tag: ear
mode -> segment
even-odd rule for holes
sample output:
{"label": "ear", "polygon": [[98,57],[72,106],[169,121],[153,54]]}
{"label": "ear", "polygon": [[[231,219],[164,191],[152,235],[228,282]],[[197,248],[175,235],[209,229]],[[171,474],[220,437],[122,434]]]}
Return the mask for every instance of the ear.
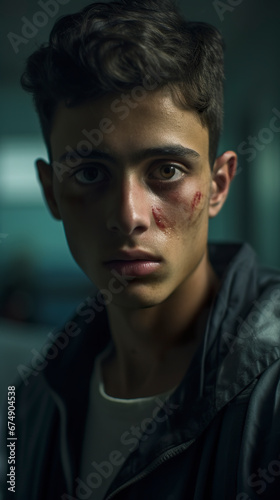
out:
{"label": "ear", "polygon": [[57,203],[54,195],[53,182],[53,170],[52,166],[43,160],[39,158],[36,162],[36,166],[39,179],[41,185],[44,193],[45,200],[54,218],[61,221],[61,218]]}
{"label": "ear", "polygon": [[217,158],[214,165],[212,175],[212,180],[210,196],[209,207],[209,218],[213,218],[218,214],[226,200],[228,195],[230,184],[234,177],[236,172],[238,161],[236,153],[232,151],[227,151]]}

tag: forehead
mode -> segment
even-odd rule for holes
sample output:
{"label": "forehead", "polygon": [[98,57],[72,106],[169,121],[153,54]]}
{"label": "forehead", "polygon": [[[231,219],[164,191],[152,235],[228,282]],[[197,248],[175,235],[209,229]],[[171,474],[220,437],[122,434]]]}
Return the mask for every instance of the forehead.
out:
{"label": "forehead", "polygon": [[58,159],[70,149],[76,150],[88,143],[93,149],[97,148],[112,155],[125,157],[136,150],[153,148],[167,144],[178,144],[198,152],[202,160],[208,161],[209,149],[209,136],[208,129],[203,126],[197,113],[190,109],[184,109],[174,102],[170,92],[165,90],[150,92],[140,101],[133,99],[131,93],[127,92],[122,94],[109,94],[97,100],[89,100],[75,107],[66,107],[62,102],[58,106],[54,116],[50,138],[51,146],[54,159]]}

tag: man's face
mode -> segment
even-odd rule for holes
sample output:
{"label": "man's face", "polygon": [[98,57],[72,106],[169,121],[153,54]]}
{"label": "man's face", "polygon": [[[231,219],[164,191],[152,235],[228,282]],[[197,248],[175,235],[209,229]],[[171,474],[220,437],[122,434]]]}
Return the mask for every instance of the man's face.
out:
{"label": "man's face", "polygon": [[[54,169],[53,180],[53,189],[58,215],[62,219],[69,246],[75,260],[90,279],[101,290],[107,289],[112,276],[112,269],[125,276],[134,278],[121,294],[116,294],[113,299],[116,305],[131,307],[145,307],[161,303],[177,290],[186,284],[206,254],[208,230],[208,212],[211,181],[211,173],[209,163],[209,135],[194,112],[178,108],[168,92],[159,91],[150,93],[142,102],[134,103],[129,112],[116,103],[117,95],[112,95],[71,108],[59,106],[55,115],[51,136],[53,160],[66,168]],[[100,129],[100,123],[105,118],[110,120],[103,131],[103,139],[100,143],[101,134],[90,134],[93,129]],[[66,153],[80,148],[79,158],[69,155],[65,157]]]}

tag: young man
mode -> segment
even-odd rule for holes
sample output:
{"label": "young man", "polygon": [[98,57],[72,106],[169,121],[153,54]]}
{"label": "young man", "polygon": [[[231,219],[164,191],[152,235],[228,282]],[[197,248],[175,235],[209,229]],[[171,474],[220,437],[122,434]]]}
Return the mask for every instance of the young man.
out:
{"label": "young man", "polygon": [[76,314],[57,335],[16,388],[17,413],[16,488],[12,498],[33,500],[76,499],[143,499],[248,500],[259,498],[278,499],[280,489],[280,400],[279,383],[280,365],[279,274],[258,269],[253,250],[246,244],[207,244],[208,220],[218,214],[226,199],[237,165],[236,153],[228,151],[216,158],[223,111],[223,44],[219,32],[210,25],[185,21],[171,1],[153,0],[94,3],[79,13],[60,19],[53,28],[49,43],[30,56],[22,81],[24,88],[33,93],[49,155],[49,162],[37,160],[38,173],[46,201],[53,216],[63,223],[69,246],[75,260],[99,290],[97,297],[89,297],[77,307]]}

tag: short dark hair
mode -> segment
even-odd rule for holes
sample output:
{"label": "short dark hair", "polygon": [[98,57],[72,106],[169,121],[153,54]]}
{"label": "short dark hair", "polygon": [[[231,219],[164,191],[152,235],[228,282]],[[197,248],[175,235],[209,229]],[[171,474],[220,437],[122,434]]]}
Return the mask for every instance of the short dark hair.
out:
{"label": "short dark hair", "polygon": [[28,58],[25,70],[21,79],[21,84],[25,90],[32,93],[47,148],[51,160],[50,135],[54,112],[59,102],[63,101],[68,107],[73,106],[90,98],[97,98],[111,92],[128,90],[144,82],[148,72],[155,80],[160,76],[159,88],[168,86],[183,107],[197,111],[203,125],[209,129],[209,160],[212,168],[215,160],[223,121],[224,45],[220,32],[214,27],[206,23],[188,21],[180,14],[177,4],[171,0],[122,0],[106,3],[93,3],[77,13],[65,16],[58,20],[51,31],[48,45],[44,44]]}

